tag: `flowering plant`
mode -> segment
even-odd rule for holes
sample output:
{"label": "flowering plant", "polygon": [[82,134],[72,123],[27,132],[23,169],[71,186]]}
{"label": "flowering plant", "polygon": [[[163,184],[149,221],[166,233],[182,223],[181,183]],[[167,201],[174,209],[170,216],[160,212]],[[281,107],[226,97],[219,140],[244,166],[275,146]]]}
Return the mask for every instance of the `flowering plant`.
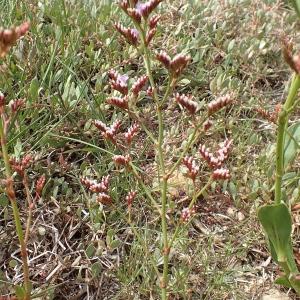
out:
{"label": "flowering plant", "polygon": [[[109,70],[108,75],[112,94],[107,97],[107,103],[124,114],[128,119],[129,126],[126,131],[121,128],[126,125],[124,121],[116,120],[109,125],[99,120],[94,120],[93,124],[99,131],[103,139],[112,144],[115,150],[115,154],[112,158],[118,171],[125,169],[136,180],[137,186],[125,196],[128,208],[128,221],[131,225],[134,220],[131,215],[135,199],[144,195],[149,199],[155,208],[161,220],[161,252],[163,263],[163,270],[161,275],[154,262],[153,266],[160,280],[161,299],[167,299],[168,295],[170,251],[179,232],[180,228],[188,223],[196,212],[196,203],[200,195],[206,191],[214,181],[230,179],[230,171],[224,166],[232,147],[232,140],[227,138],[224,142],[220,143],[215,152],[212,151],[203,144],[199,145],[200,137],[205,135],[213,125],[213,119],[220,110],[234,102],[233,94],[222,95],[209,103],[204,109],[200,109],[199,104],[195,97],[177,92],[177,87],[191,59],[188,55],[181,53],[170,56],[164,49],[156,50],[152,42],[157,32],[161,16],[152,13],[163,0],[150,0],[144,3],[139,1],[129,0],[121,0],[118,4],[132,22],[133,27],[126,27],[120,23],[115,23],[114,27],[137,52],[143,57],[145,73],[133,80],[126,75],[116,70]],[[172,222],[176,226],[171,229],[169,212],[170,196],[170,182],[182,165],[186,171],[185,176],[192,181],[193,191],[188,193],[190,202],[182,208],[181,213],[174,215]],[[136,166],[135,161],[139,161],[137,140],[138,136],[151,142],[155,155],[154,164],[157,174],[156,180],[160,189],[158,194],[144,179],[140,168]],[[183,125],[189,127],[190,132],[184,144],[170,157],[167,150],[170,133],[167,116],[167,111],[173,111],[190,123]],[[84,186],[93,193],[97,193],[96,200],[102,204],[114,207],[115,199],[111,196],[109,184],[110,176],[103,176],[100,181],[84,177],[80,180]],[[162,84],[162,80],[158,80],[155,70],[159,63],[167,70],[167,84]],[[144,115],[143,108],[140,104],[142,99],[153,102],[153,114],[149,116]],[[211,171],[205,183],[199,181],[201,170],[208,167]],[[194,150],[198,147],[198,155],[191,155]],[[180,140],[185,133],[180,132],[177,136]],[[176,104],[180,107],[181,112],[177,113]]]}

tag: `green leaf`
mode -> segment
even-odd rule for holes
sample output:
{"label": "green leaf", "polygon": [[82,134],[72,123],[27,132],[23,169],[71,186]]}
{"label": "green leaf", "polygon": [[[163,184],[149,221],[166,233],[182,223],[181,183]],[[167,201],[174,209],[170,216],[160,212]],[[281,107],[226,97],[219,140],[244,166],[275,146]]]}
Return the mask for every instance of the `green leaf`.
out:
{"label": "green leaf", "polygon": [[291,2],[299,18],[300,18],[300,0],[291,0]]}
{"label": "green leaf", "polygon": [[[271,251],[272,252],[272,257],[279,262],[286,262],[287,258],[290,254],[288,253],[291,249],[288,247],[291,242],[290,238],[292,229],[292,223],[290,213],[288,207],[283,203],[276,205],[267,205],[259,208],[258,213],[258,217],[261,223],[270,242]],[[276,254],[276,257],[273,256]]]}
{"label": "green leaf", "polygon": [[285,167],[291,162],[295,159],[299,146],[298,146],[300,142],[300,122],[290,126],[287,130],[285,137],[284,156],[284,165]]}
{"label": "green leaf", "polygon": [[31,81],[29,89],[30,101],[31,103],[35,103],[38,99],[39,91],[39,83],[37,79],[38,78],[35,78]]}
{"label": "green leaf", "polygon": [[4,207],[8,205],[9,202],[7,196],[5,194],[1,194],[3,195],[0,195],[0,207]]}
{"label": "green leaf", "polygon": [[90,244],[87,248],[85,252],[86,252],[86,255],[90,258],[93,256],[96,251],[96,249],[93,244]]}
{"label": "green leaf", "polygon": [[299,296],[300,290],[300,281],[299,274],[294,274],[296,275],[291,275],[289,279],[290,282],[292,286],[296,291]]}
{"label": "green leaf", "polygon": [[93,277],[97,277],[101,272],[102,270],[102,265],[98,262],[94,263],[91,267],[91,269],[93,276]]}
{"label": "green leaf", "polygon": [[109,246],[111,250],[113,250],[117,248],[121,245],[121,241],[117,239],[116,239],[112,241]]}
{"label": "green leaf", "polygon": [[284,276],[279,277],[275,280],[275,284],[278,284],[288,288],[292,288],[292,286],[287,276],[284,275]]}
{"label": "green leaf", "polygon": [[16,287],[15,285],[15,292],[18,299],[23,300],[25,296],[25,289],[21,286],[17,285]]}

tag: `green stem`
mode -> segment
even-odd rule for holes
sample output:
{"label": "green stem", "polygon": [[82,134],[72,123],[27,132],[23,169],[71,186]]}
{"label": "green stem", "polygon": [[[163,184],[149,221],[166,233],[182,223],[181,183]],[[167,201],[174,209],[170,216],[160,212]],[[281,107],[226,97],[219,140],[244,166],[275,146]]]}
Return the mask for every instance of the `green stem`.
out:
{"label": "green stem", "polygon": [[300,76],[297,74],[295,74],[292,81],[286,101],[279,115],[278,122],[277,134],[276,153],[276,168],[275,191],[275,204],[280,204],[282,197],[282,179],[284,172],[284,151],[285,131],[288,124],[288,119],[289,115],[292,111],[297,94],[300,87]]}
{"label": "green stem", "polygon": [[27,251],[22,227],[21,222],[20,215],[15,195],[12,178],[12,174],[9,159],[6,143],[6,138],[3,127],[3,120],[0,120],[0,134],[2,153],[3,158],[5,167],[6,178],[7,182],[6,187],[7,185],[6,191],[11,203],[16,228],[16,232],[19,240],[22,260],[23,264],[24,284],[25,293],[24,300],[29,300],[31,292],[31,285],[29,277],[29,271]]}
{"label": "green stem", "polygon": [[140,34],[142,42],[142,50],[144,54],[143,56],[147,74],[153,91],[153,97],[156,104],[157,113],[159,129],[159,133],[157,146],[158,154],[159,169],[161,172],[159,176],[161,195],[161,202],[162,206],[161,213],[161,224],[163,240],[163,274],[161,280],[161,300],[167,300],[168,275],[169,249],[168,241],[167,215],[167,201],[168,179],[166,175],[166,171],[164,155],[163,149],[164,133],[164,126],[162,109],[162,105],[168,97],[171,92],[173,85],[171,80],[169,80],[167,88],[161,103],[160,104],[154,80],[151,67],[151,62],[150,53],[146,43],[145,31],[139,24],[135,24]]}

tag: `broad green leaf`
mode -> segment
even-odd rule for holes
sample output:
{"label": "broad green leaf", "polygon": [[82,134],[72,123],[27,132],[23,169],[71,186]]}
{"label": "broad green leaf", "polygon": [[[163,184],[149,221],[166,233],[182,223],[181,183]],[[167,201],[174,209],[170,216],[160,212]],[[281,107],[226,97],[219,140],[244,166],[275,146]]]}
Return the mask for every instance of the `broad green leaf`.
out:
{"label": "broad green leaf", "polygon": [[275,280],[275,284],[279,284],[280,285],[288,288],[292,288],[292,286],[287,276],[283,275],[285,276],[281,276],[279,277]]}
{"label": "broad green leaf", "polygon": [[294,160],[297,153],[299,142],[300,144],[300,122],[290,126],[287,130],[285,137],[284,154],[284,165],[285,167],[291,162]]}
{"label": "broad green leaf", "polygon": [[96,249],[93,244],[90,244],[87,248],[85,252],[86,252],[86,255],[90,258],[95,254],[96,250]]}
{"label": "broad green leaf", "polygon": [[92,270],[93,277],[96,277],[100,275],[98,274],[100,274],[102,270],[102,266],[101,263],[97,262],[95,262],[91,267],[91,272]]}
{"label": "broad green leaf", "polygon": [[[278,260],[278,262],[286,262],[289,250],[290,239],[292,228],[292,223],[290,213],[287,206],[283,203],[276,205],[268,205],[260,207],[258,211],[258,217],[261,223],[270,242],[271,252],[276,252],[272,253],[273,258]],[[276,257],[273,256],[276,253]]]}

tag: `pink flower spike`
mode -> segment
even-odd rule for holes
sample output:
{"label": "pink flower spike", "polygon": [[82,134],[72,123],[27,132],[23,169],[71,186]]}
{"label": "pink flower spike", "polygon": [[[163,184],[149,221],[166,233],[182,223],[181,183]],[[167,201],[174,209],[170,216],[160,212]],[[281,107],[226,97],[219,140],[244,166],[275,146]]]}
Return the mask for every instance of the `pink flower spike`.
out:
{"label": "pink flower spike", "polygon": [[153,28],[147,33],[146,38],[146,45],[148,46],[152,40],[156,33],[156,28]]}
{"label": "pink flower spike", "polygon": [[98,120],[94,120],[93,123],[95,126],[96,127],[102,132],[104,132],[108,130],[109,129],[103,122]]}
{"label": "pink flower spike", "polygon": [[18,99],[11,101],[9,104],[10,107],[13,113],[17,112],[23,105],[24,107],[25,101],[25,99]]}
{"label": "pink flower spike", "polygon": [[150,29],[156,28],[157,25],[160,19],[160,16],[159,15],[156,15],[152,16],[149,20],[149,25]]}
{"label": "pink flower spike", "polygon": [[116,165],[121,165],[125,166],[128,165],[128,164],[130,160],[130,158],[127,154],[126,156],[122,155],[115,155],[114,157],[113,155],[113,160]]}
{"label": "pink flower spike", "polygon": [[137,192],[135,191],[130,191],[126,197],[127,204],[129,208],[132,206],[133,201],[135,198],[137,194]]}
{"label": "pink flower spike", "polygon": [[175,96],[175,98],[176,102],[183,106],[183,107],[187,109],[190,114],[195,114],[196,110],[197,112],[198,107],[197,103],[194,101],[192,101],[190,95],[189,97],[185,95],[180,95],[178,92]]}
{"label": "pink flower spike", "polygon": [[171,59],[169,55],[165,52],[164,51],[160,51],[156,56],[157,60],[161,62],[167,69],[169,69],[171,64]]}
{"label": "pink flower spike", "polygon": [[126,96],[122,98],[118,97],[111,97],[107,99],[107,103],[108,103],[115,106],[125,110],[128,109],[128,97]]}
{"label": "pink flower spike", "polygon": [[145,75],[144,75],[137,79],[137,80],[133,85],[131,89],[131,90],[135,96],[139,96],[138,95],[146,83],[148,79],[149,78]]}
{"label": "pink flower spike", "polygon": [[112,199],[108,194],[104,193],[99,193],[96,199],[99,203],[106,205],[111,205],[112,203]]}
{"label": "pink flower spike", "polygon": [[136,123],[134,123],[128,130],[125,134],[126,142],[130,145],[133,139],[136,135],[139,130],[139,125]]}
{"label": "pink flower spike", "polygon": [[229,170],[224,168],[221,168],[214,170],[212,175],[213,179],[218,180],[223,180],[230,179],[231,176]]}
{"label": "pink flower spike", "polygon": [[208,105],[208,111],[209,115],[212,115],[214,113],[215,113],[224,107],[232,103],[233,101],[232,96],[229,94],[222,96],[213,101],[211,101]]}
{"label": "pink flower spike", "polygon": [[136,29],[128,28],[124,27],[123,25],[119,23],[115,23],[115,25],[114,25],[117,31],[124,36],[128,43],[134,46],[136,46],[138,45],[139,35],[137,30]]}
{"label": "pink flower spike", "polygon": [[172,60],[170,66],[172,72],[174,76],[178,77],[178,75],[179,77],[187,65],[190,60],[190,57],[186,55],[181,54],[177,54]]}
{"label": "pink flower spike", "polygon": [[193,157],[190,157],[186,156],[183,160],[183,164],[187,167],[189,172],[188,172],[187,176],[193,180],[194,182],[199,171],[199,166],[197,166],[195,161]]}
{"label": "pink flower spike", "polygon": [[142,18],[140,11],[134,8],[128,8],[127,10],[128,14],[132,19],[138,23],[141,23],[141,16]]}
{"label": "pink flower spike", "polygon": [[186,223],[187,222],[188,222],[195,213],[195,209],[193,208],[189,209],[191,208],[187,207],[185,208],[183,208],[181,214],[181,218],[182,222]]}

